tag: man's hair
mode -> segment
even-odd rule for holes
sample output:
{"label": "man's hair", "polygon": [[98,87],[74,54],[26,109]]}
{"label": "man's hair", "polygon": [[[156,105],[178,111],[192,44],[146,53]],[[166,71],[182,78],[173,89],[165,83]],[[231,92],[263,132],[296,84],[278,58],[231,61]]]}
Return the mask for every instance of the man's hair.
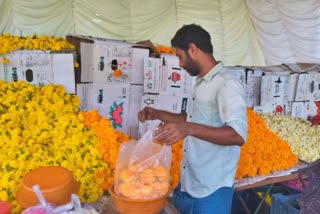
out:
{"label": "man's hair", "polygon": [[195,24],[191,24],[189,25],[185,25],[178,30],[175,35],[171,41],[171,45],[174,47],[180,48],[186,52],[188,50],[189,46],[190,43],[194,43],[198,48],[207,53],[212,54],[213,52],[213,47],[211,43],[211,38],[208,32],[201,27],[201,26]]}

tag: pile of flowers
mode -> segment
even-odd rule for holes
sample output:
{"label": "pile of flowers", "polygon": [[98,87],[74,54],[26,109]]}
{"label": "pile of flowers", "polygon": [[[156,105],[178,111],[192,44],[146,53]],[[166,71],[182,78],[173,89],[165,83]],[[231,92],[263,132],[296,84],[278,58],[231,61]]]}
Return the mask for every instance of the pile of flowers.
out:
{"label": "pile of flowers", "polygon": [[273,171],[282,170],[290,168],[297,164],[298,160],[297,156],[293,153],[291,148],[287,142],[283,140],[275,133],[270,130],[266,125],[265,121],[260,115],[256,113],[251,109],[247,107],[248,125],[248,137],[247,141],[241,148],[240,158],[236,174],[236,178],[240,179],[244,177],[254,177],[255,175],[259,175],[263,176],[268,174]]}
{"label": "pile of flowers", "polygon": [[92,110],[88,112],[81,112],[80,115],[84,118],[83,122],[85,126],[93,130],[98,139],[97,147],[105,162],[108,163],[108,167],[104,171],[97,176],[104,180],[101,186],[106,191],[114,181],[114,173],[119,151],[121,144],[130,140],[130,136],[119,131],[114,129],[110,120],[106,118],[101,117],[99,113],[95,110]]}
{"label": "pile of flowers", "polygon": [[280,115],[262,114],[262,116],[266,122],[267,127],[278,135],[287,142],[288,142],[291,147],[293,151],[299,158],[299,159],[307,162],[311,162],[315,161],[320,158],[320,125],[314,125],[310,122],[299,118],[295,118],[284,115]]}
{"label": "pile of flowers", "polygon": [[[52,37],[54,36],[37,35],[35,34],[31,36],[22,37],[24,36],[11,35],[10,33],[6,33],[2,35],[0,35],[0,57],[2,54],[1,62],[4,64],[10,63],[9,62],[8,58],[4,56],[4,55],[8,54],[17,50],[50,50],[54,51],[69,50],[69,49],[73,50],[76,48],[71,43],[67,42],[65,38],[61,37]],[[78,67],[78,64],[74,65]]]}
{"label": "pile of flowers", "polygon": [[79,196],[82,202],[94,202],[103,194],[103,190],[102,186],[105,182],[105,177],[96,175],[104,175],[109,166],[104,160],[97,146],[98,140],[94,131],[86,128],[83,122],[84,118],[78,107],[80,103],[79,98],[74,95],[67,94],[62,85],[47,85],[40,88],[22,81],[5,83],[4,81],[0,81],[0,147],[1,151],[0,162],[0,201],[6,201],[11,203],[13,209],[11,213],[20,213],[21,209],[15,199],[16,192],[24,175],[33,169],[41,166],[50,165],[55,165],[62,166],[72,171],[76,179],[80,184],[80,191]]}

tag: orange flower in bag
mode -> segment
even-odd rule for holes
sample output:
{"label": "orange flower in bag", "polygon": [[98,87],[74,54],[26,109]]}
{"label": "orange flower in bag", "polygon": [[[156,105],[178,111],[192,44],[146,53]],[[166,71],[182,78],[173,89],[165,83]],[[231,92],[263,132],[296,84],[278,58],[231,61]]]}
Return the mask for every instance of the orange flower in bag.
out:
{"label": "orange flower in bag", "polygon": [[133,199],[152,199],[161,197],[169,193],[170,181],[170,170],[172,153],[171,152],[171,146],[163,145],[153,142],[152,135],[152,131],[148,132],[138,141],[133,140],[127,143],[122,144],[120,150],[115,171],[115,191],[118,195]]}

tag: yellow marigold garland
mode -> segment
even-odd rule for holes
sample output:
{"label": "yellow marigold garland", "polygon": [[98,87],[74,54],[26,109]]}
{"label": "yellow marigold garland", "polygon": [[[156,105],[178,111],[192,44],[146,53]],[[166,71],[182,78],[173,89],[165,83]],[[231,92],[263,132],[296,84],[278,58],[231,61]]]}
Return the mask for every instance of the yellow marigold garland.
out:
{"label": "yellow marigold garland", "polygon": [[274,133],[269,129],[267,127],[263,118],[253,111],[253,110],[249,108],[247,109],[248,123],[248,137],[247,141],[241,148],[240,161],[239,159],[238,169],[236,173],[236,178],[239,179],[245,177],[252,177],[256,175],[266,175],[273,171],[287,169],[293,166],[298,163],[298,159],[287,142],[281,139],[278,135]]}

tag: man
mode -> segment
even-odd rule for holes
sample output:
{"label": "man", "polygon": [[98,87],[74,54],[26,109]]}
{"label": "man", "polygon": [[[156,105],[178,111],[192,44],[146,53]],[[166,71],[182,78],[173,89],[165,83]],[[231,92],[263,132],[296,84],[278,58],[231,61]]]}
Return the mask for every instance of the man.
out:
{"label": "man", "polygon": [[181,169],[181,180],[179,186],[174,192],[173,204],[182,213],[206,214],[223,213],[231,213],[234,179],[240,152],[240,146],[245,143],[247,136],[247,121],[245,97],[244,89],[239,80],[227,71],[222,62],[217,62],[213,56],[213,50],[209,33],[200,26],[193,24],[184,26],[178,30],[171,42],[172,46],[176,48],[176,54],[182,67],[192,76],[196,76],[196,81],[193,90],[193,110],[191,114],[176,114],[148,107],[137,113],[140,121],[159,119],[164,122],[154,133],[154,140],[165,142],[170,145],[184,138],[183,151],[183,157]]}

